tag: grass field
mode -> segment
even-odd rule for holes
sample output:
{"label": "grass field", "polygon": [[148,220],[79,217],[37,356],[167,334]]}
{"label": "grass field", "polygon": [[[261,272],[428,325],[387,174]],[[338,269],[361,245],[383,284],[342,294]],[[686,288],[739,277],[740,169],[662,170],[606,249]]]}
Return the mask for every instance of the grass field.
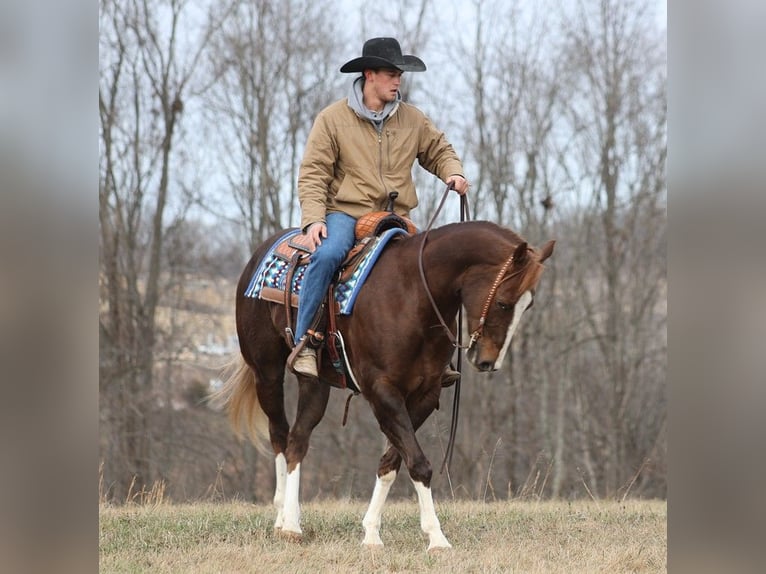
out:
{"label": "grass field", "polygon": [[426,552],[427,538],[420,532],[417,505],[413,500],[387,503],[380,533],[386,548],[373,550],[360,546],[363,535],[361,523],[366,503],[329,501],[304,504],[302,515],[304,538],[299,544],[276,537],[271,527],[276,513],[271,507],[238,502],[219,503],[100,506],[100,572],[288,573],[437,572],[577,573],[666,572],[666,505],[665,501],[587,502],[437,502],[437,513],[453,549],[430,554]]}

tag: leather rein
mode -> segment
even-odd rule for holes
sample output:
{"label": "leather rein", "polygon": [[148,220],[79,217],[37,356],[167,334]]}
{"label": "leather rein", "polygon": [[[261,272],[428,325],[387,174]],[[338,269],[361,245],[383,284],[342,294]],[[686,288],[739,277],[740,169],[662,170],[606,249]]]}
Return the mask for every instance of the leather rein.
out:
{"label": "leather rein", "polygon": [[[453,186],[449,183],[437,208],[423,233],[418,255],[418,266],[421,279],[427,295],[440,324],[453,346],[459,349],[467,349],[474,345],[483,334],[483,329],[491,304],[500,285],[507,279],[506,275],[514,260],[513,253],[503,264],[490,289],[486,300],[484,304],[477,328],[471,333],[468,346],[462,345],[462,304],[459,308],[458,315],[457,336],[454,335],[441,314],[430,290],[426,279],[423,263],[423,255],[427,237]],[[455,382],[455,389],[449,438],[440,472],[449,471],[453,453],[458,421],[461,378]],[[460,219],[461,223],[470,218],[467,198],[461,194],[461,208]],[[462,353],[458,352],[456,363],[457,371],[462,374]]]}
{"label": "leather rein", "polygon": [[[449,192],[453,189],[453,185],[449,184],[445,190],[438,206],[428,223],[424,232],[423,232],[418,254],[418,267],[420,276],[427,295],[434,311],[439,321],[452,345],[458,348],[463,348],[460,328],[461,320],[462,306],[459,311],[458,324],[458,336],[456,337],[447,325],[434,299],[427,282],[423,264],[423,254],[428,235],[436,219],[443,207]],[[466,195],[460,195],[461,205],[460,221],[461,223],[470,218],[468,205]]]}
{"label": "leather rein", "polygon": [[[462,304],[458,311],[458,324],[457,337],[454,336],[444,320],[430,291],[425,275],[423,263],[423,254],[427,237],[450,192],[453,188],[453,184],[448,184],[437,208],[431,218],[423,235],[418,254],[418,264],[420,276],[427,295],[438,319],[452,344],[459,349],[464,348],[462,344]],[[441,466],[440,474],[446,469],[449,477],[449,466],[451,462],[453,453],[458,421],[461,381],[462,377],[462,353],[458,352],[456,363],[456,369],[461,375],[454,385],[453,405],[449,437],[444,459]],[[463,222],[470,217],[467,199],[464,194],[460,196],[461,206],[460,221]]]}

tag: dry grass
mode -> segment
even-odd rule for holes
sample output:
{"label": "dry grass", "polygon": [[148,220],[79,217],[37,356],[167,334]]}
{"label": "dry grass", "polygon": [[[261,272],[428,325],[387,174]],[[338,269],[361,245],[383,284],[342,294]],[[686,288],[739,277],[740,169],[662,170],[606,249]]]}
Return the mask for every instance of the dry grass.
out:
{"label": "dry grass", "polygon": [[272,507],[242,503],[176,505],[168,504],[105,506],[100,507],[100,572],[226,572],[354,573],[365,572],[430,572],[579,573],[666,572],[666,529],[667,507],[665,501],[585,502],[448,502],[437,504],[437,512],[453,550],[427,554],[427,540],[420,530],[416,502],[390,502],[384,511],[381,535],[386,547],[375,552],[361,546],[362,534],[361,520],[366,509],[366,503],[326,501],[303,505],[304,540],[300,543],[284,541],[272,533],[274,514]]}

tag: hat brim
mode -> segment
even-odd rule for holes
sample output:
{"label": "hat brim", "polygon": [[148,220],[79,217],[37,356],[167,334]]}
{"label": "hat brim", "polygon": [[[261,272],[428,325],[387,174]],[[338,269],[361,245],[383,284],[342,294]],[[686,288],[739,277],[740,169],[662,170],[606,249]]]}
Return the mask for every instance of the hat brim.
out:
{"label": "hat brim", "polygon": [[364,56],[353,59],[343,65],[340,69],[340,73],[346,73],[361,72],[366,69],[395,69],[404,72],[420,72],[426,70],[426,66],[420,58],[410,55],[403,55],[403,63],[394,63],[389,60],[375,56]]}

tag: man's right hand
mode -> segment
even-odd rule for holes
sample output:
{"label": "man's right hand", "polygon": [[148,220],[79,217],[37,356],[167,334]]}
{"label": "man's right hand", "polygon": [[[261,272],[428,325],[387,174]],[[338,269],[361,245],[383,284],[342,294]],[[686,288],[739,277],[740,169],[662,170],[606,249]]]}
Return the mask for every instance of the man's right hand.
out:
{"label": "man's right hand", "polygon": [[322,239],[327,237],[327,229],[325,223],[321,222],[315,222],[308,227],[305,234],[308,240],[312,252],[322,243]]}

